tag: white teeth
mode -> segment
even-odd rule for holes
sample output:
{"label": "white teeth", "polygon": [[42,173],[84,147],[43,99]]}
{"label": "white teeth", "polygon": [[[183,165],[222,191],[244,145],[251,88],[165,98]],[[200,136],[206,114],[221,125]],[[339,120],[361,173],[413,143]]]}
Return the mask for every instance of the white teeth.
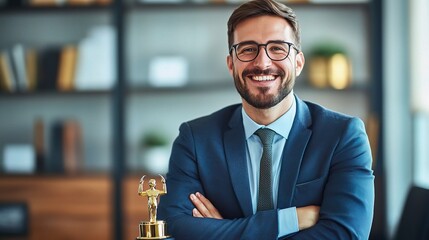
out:
{"label": "white teeth", "polygon": [[274,80],[275,78],[274,76],[270,75],[264,75],[262,76],[252,76],[252,79],[258,81],[267,81]]}

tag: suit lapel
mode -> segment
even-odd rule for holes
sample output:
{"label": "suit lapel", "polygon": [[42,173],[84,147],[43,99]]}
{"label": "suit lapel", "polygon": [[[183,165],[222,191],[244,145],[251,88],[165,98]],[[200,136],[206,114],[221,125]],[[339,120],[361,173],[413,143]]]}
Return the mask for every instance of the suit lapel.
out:
{"label": "suit lapel", "polygon": [[246,147],[244,135],[245,135],[243,125],[242,123],[241,108],[237,108],[232,117],[229,125],[230,129],[225,132],[224,137],[224,145],[227,163],[229,168],[230,177],[233,187],[234,191],[239,202],[241,208],[245,216],[249,216],[253,214],[250,191],[249,184],[249,180],[247,168],[246,151]]}
{"label": "suit lapel", "polygon": [[278,195],[278,208],[286,208],[291,206],[294,190],[300,169],[302,158],[309,140],[312,132],[309,128],[311,124],[311,117],[308,108],[305,103],[298,98],[296,98],[297,109],[295,119],[283,151],[282,161],[280,175]]}

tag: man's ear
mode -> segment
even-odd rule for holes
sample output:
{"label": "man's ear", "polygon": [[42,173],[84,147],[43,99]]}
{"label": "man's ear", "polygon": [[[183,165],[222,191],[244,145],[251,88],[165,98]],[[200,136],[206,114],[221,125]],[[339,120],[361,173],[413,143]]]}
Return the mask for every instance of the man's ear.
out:
{"label": "man's ear", "polygon": [[233,60],[231,55],[227,55],[226,61],[228,69],[231,75],[232,77],[233,75]]}
{"label": "man's ear", "polygon": [[299,52],[296,56],[295,58],[296,66],[295,68],[296,72],[296,76],[299,76],[303,69],[305,62],[305,58],[303,52]]}

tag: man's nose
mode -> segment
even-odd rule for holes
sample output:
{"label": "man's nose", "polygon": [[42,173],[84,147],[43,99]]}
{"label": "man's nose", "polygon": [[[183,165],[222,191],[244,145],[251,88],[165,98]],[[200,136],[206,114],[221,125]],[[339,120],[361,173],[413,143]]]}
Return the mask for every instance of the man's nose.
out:
{"label": "man's nose", "polygon": [[266,46],[259,46],[259,51],[257,56],[254,61],[254,65],[260,67],[261,69],[265,69],[272,64],[272,60],[268,57]]}

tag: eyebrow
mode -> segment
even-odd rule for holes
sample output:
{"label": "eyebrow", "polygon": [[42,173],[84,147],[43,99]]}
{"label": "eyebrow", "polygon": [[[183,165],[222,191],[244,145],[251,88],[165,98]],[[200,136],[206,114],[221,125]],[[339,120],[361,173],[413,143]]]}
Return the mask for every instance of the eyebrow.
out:
{"label": "eyebrow", "polygon": [[[242,44],[253,43],[260,44],[260,43],[257,42],[252,40],[246,40],[248,41],[244,41],[234,44],[234,45],[238,44]],[[263,44],[265,44],[271,42],[288,42],[290,41],[282,40],[269,40],[266,42],[261,44]]]}

